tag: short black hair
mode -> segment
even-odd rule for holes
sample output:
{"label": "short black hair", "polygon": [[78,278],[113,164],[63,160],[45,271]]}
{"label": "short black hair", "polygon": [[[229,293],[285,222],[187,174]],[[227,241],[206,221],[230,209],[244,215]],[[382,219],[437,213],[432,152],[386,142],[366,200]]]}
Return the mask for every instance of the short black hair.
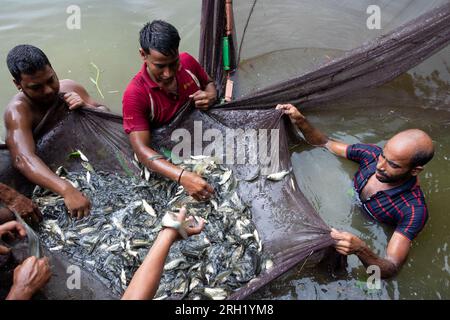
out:
{"label": "short black hair", "polygon": [[417,151],[411,159],[411,167],[414,168],[418,166],[423,166],[426,164],[433,158],[434,154],[434,150],[430,150],[432,151]]}
{"label": "short black hair", "polygon": [[155,20],[150,23],[147,23],[140,31],[140,45],[144,52],[148,54],[150,53],[150,49],[156,50],[166,56],[174,55],[177,53],[180,41],[180,37],[178,32],[176,28],[172,25],[164,21],[160,20]]}
{"label": "short black hair", "polygon": [[30,75],[45,68],[47,65],[51,67],[51,65],[47,57],[42,50],[34,46],[30,45],[23,44],[16,46],[10,50],[7,56],[7,65],[9,70],[11,74],[18,83],[21,79],[21,74],[25,74]]}

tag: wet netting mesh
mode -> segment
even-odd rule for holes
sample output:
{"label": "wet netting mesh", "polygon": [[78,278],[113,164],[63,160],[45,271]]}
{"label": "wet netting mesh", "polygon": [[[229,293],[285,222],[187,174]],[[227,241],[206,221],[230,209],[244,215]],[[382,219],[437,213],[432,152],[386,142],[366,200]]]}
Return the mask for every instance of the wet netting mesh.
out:
{"label": "wet netting mesh", "polygon": [[[338,44],[339,51],[329,52],[314,62],[302,60],[302,55],[312,54],[303,47],[318,48],[324,44],[303,44],[301,35],[314,30],[301,28],[297,15],[300,11],[308,14],[307,1],[233,1],[233,12],[227,14],[225,1],[203,0],[201,26],[200,62],[215,80],[220,96],[224,95],[227,77],[234,80],[234,101],[216,105],[207,112],[198,111],[188,103],[169,125],[152,130],[152,145],[157,150],[170,149],[177,143],[169,138],[176,129],[184,129],[193,136],[212,128],[217,136],[226,137],[233,130],[242,143],[231,143],[226,139],[219,144],[223,153],[246,154],[248,158],[257,151],[266,155],[264,164],[261,160],[224,163],[239,178],[238,194],[248,204],[265,250],[272,258],[275,266],[236,291],[228,298],[241,300],[308,258],[316,262],[335,254],[328,228],[299,189],[293,173],[289,174],[279,181],[269,181],[264,174],[291,170],[289,146],[300,143],[301,137],[287,118],[273,107],[278,103],[297,103],[305,107],[313,107],[361,89],[377,86],[392,80],[445,47],[450,42],[450,3],[437,1],[422,8],[425,14],[413,16],[405,14],[408,5],[391,8],[392,16],[387,33],[364,38],[370,40],[357,48],[351,40],[338,41],[340,34],[330,35]],[[118,115],[85,109],[69,112],[66,106],[60,105],[51,110],[34,132],[37,145],[37,153],[53,171],[62,166],[71,171],[84,170],[79,162],[66,156],[75,150],[82,150],[96,170],[131,175],[140,175],[139,169],[133,164],[133,153],[127,137],[122,128],[122,118]],[[50,299],[91,299],[116,298],[93,275],[83,271],[81,290],[69,291],[66,285],[68,263],[64,256],[48,251],[54,265],[54,275],[43,293]],[[0,153],[0,181],[29,196],[35,187],[12,167],[8,151],[4,148]],[[229,39],[230,74],[224,71],[222,43],[226,30],[230,30]],[[192,139],[191,150],[193,155],[201,153],[211,143],[211,139]],[[337,13],[349,12],[346,1],[341,1]],[[248,137],[248,132],[256,134],[257,140]],[[256,179],[250,179],[256,172],[262,172]],[[275,69],[280,70],[271,74],[269,70]],[[259,73],[257,80],[252,73]]]}

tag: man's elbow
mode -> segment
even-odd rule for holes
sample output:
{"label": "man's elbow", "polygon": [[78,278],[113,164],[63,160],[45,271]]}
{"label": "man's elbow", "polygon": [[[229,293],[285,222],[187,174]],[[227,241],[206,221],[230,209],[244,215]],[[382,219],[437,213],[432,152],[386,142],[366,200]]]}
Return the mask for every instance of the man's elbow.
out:
{"label": "man's elbow", "polygon": [[32,156],[24,154],[25,153],[18,153],[14,154],[11,154],[11,160],[13,168],[14,168],[24,174],[25,174],[31,170],[32,164]]}
{"label": "man's elbow", "polygon": [[387,260],[387,262],[380,268],[381,273],[380,275],[382,279],[388,279],[393,277],[397,275],[401,268],[401,264]]}

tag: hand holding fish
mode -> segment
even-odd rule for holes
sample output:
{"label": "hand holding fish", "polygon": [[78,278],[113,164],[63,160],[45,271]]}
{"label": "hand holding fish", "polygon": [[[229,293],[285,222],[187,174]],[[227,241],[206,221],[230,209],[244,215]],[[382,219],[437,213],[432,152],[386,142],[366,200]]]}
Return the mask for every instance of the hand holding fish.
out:
{"label": "hand holding fish", "polygon": [[200,176],[195,173],[188,171],[184,171],[180,178],[180,183],[184,188],[188,194],[198,201],[204,201],[210,198],[214,192],[214,188],[210,185]]}
{"label": "hand holding fish", "polygon": [[191,236],[200,233],[203,229],[205,225],[205,221],[202,217],[197,225],[195,218],[192,216],[186,219],[186,215],[187,211],[185,207],[182,207],[179,213],[171,216],[166,216],[169,218],[164,217],[162,223],[166,227],[163,232],[170,233],[173,240],[174,241],[178,240],[182,238],[186,239]]}
{"label": "hand holding fish", "polygon": [[14,270],[14,276],[13,285],[6,299],[9,300],[28,300],[41,288],[47,283],[51,276],[51,272],[48,258],[37,259],[36,257],[32,256],[27,259]]}
{"label": "hand holding fish", "polygon": [[[11,221],[0,225],[0,238],[2,238],[6,236],[11,239],[15,239],[17,234],[20,238],[24,238],[26,236],[26,232],[24,228],[19,222],[15,221]],[[4,246],[0,245],[0,255],[4,255],[9,253],[10,249]]]}
{"label": "hand holding fish", "polygon": [[79,191],[75,188],[71,188],[67,193],[63,194],[65,204],[71,217],[80,219],[84,217],[88,216],[91,208],[91,204],[89,199]]}

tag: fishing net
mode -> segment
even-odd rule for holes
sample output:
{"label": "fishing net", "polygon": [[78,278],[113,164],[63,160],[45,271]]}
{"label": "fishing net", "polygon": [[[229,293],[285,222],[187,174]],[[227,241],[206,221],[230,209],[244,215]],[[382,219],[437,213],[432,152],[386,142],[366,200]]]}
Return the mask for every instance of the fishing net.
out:
{"label": "fishing net", "polygon": [[[235,100],[215,106],[207,112],[200,111],[187,104],[167,126],[154,129],[152,133],[153,148],[160,150],[171,150],[180,141],[169,139],[173,134],[179,137],[180,129],[194,137],[189,143],[191,154],[201,154],[215,141],[217,147],[216,156],[244,154],[247,160],[222,164],[231,169],[239,181],[238,192],[243,201],[249,204],[253,221],[260,235],[265,252],[273,258],[274,266],[236,291],[230,299],[242,299],[307,259],[318,261],[331,256],[335,262],[329,229],[300,190],[293,174],[289,174],[279,181],[268,180],[266,174],[291,170],[289,147],[301,141],[301,136],[288,120],[274,106],[278,103],[297,103],[305,107],[317,106],[355,91],[380,85],[393,79],[426,59],[446,46],[450,39],[450,3],[437,1],[423,4],[422,15],[413,17],[407,11],[407,1],[400,1],[403,5],[394,8],[388,29],[384,29],[385,34],[362,38],[371,40],[353,50],[358,39],[343,41],[335,34],[338,51],[328,53],[326,58],[298,61],[289,56],[299,56],[303,47],[320,47],[324,44],[302,44],[302,32],[313,32],[297,28],[296,11],[283,9],[283,5],[308,12],[298,1],[238,1],[234,0],[234,31],[229,38],[231,78],[235,80]],[[66,157],[75,150],[82,150],[96,170],[138,176],[140,171],[133,163],[133,154],[128,139],[122,128],[122,118],[117,115],[86,109],[70,112],[63,106],[57,106],[48,115],[35,131],[38,155],[55,171],[60,165],[71,171],[84,171],[78,160]],[[207,72],[215,79],[220,95],[224,95],[227,74],[223,69],[223,57],[222,44],[226,22],[225,1],[204,0],[202,9],[200,59]],[[46,297],[63,299],[116,298],[93,275],[83,271],[81,290],[70,291],[65,284],[67,259],[58,253],[46,252],[58,266],[46,292]],[[33,186],[12,167],[7,149],[0,152],[0,180],[30,196]],[[347,1],[339,5],[337,13],[348,12]],[[251,158],[255,153],[265,155],[264,160]],[[258,17],[263,24],[254,24],[251,16]],[[280,67],[278,73],[263,72]],[[251,72],[259,72],[263,75],[255,78]],[[287,73],[292,79],[276,83],[287,78]],[[228,138],[232,132],[238,135]],[[281,19],[283,24],[275,23]],[[282,58],[276,59],[278,53]]]}

